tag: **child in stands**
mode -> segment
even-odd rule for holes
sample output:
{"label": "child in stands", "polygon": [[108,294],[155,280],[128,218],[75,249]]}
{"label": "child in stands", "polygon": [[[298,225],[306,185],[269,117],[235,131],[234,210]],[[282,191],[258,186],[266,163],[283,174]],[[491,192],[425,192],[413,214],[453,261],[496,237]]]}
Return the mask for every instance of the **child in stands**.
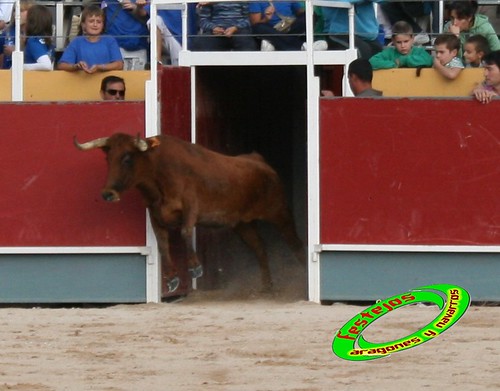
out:
{"label": "child in stands", "polygon": [[89,5],[82,10],[81,23],[81,34],[71,41],[65,50],[60,60],[57,68],[60,70],[73,71],[77,71],[81,70],[90,74],[100,71],[122,70],[124,64],[118,43],[114,37],[102,35],[104,27],[104,13],[100,6],[96,5]]}
{"label": "child in stands", "polygon": [[48,71],[53,70],[53,62],[54,52],[52,42],[52,15],[49,9],[43,5],[36,4],[29,9],[27,14],[26,29],[26,40],[24,54],[24,70],[43,70]]}
{"label": "child in stands", "polygon": [[482,67],[482,58],[490,52],[489,44],[487,40],[484,36],[480,35],[469,36],[464,46],[464,59],[466,68],[473,67]]}
{"label": "child in stands", "polygon": [[433,67],[443,76],[448,79],[456,79],[464,67],[462,60],[457,56],[460,49],[460,41],[457,36],[448,33],[439,35],[435,40],[434,45],[436,53]]}
{"label": "child in stands", "polygon": [[394,24],[392,28],[392,46],[388,47],[381,52],[374,55],[369,60],[374,70],[381,69],[386,69],[407,67],[408,68],[432,67],[433,59],[431,55],[422,47],[414,45],[413,29],[407,22],[401,21]]}
{"label": "child in stands", "polygon": [[[12,11],[13,13],[9,24],[4,31],[5,36],[3,49],[4,55],[2,69],[10,69],[12,65],[12,54],[15,49],[15,6]],[[20,0],[20,25],[21,35],[25,35],[25,28],[28,10],[35,4],[35,0]],[[21,46],[23,43],[21,41]]]}
{"label": "child in stands", "polygon": [[483,35],[488,41],[489,47],[491,51],[500,50],[500,41],[494,28],[489,21],[487,16],[483,15],[477,13],[478,9],[478,2],[473,0],[461,0],[457,1],[452,1],[447,8],[448,8],[450,20],[443,28],[443,33],[451,33],[455,35],[460,39],[461,45],[458,56],[463,57],[463,50],[467,37],[474,35]]}

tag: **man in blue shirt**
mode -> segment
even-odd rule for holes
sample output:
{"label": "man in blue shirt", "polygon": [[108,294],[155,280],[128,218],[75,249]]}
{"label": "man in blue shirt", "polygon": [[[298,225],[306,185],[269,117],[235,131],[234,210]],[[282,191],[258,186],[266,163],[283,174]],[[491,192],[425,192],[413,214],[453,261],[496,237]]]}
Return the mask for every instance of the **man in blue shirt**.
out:
{"label": "man in blue shirt", "polygon": [[[129,0],[103,0],[101,4],[106,16],[106,25],[105,34],[115,37],[121,50],[122,56],[128,64],[127,58],[136,56],[141,58],[141,64],[144,65],[147,59],[149,46],[148,40],[149,36],[149,31],[146,24],[146,19],[138,16],[133,10],[136,8],[135,3]],[[132,65],[128,65],[126,69],[131,69]],[[127,53],[129,52],[137,52],[135,53]]]}
{"label": "man in blue shirt", "polygon": [[[380,0],[339,0],[343,2],[354,4],[355,10],[355,46],[359,53],[359,57],[368,59],[383,49],[381,45],[377,40],[379,31],[379,24],[375,14],[374,3]],[[322,13],[324,20],[324,31],[328,45],[330,50],[346,50],[349,46],[349,40],[348,36],[349,32],[348,14],[348,10],[344,8],[322,7]]]}
{"label": "man in blue shirt", "polygon": [[[285,50],[301,50],[302,46],[305,41],[305,12],[303,3],[297,2],[278,1],[276,2],[249,2],[250,21],[252,25],[252,30],[261,40],[261,51]],[[294,18],[294,19],[287,31],[279,31],[274,27],[284,19],[282,18]]]}

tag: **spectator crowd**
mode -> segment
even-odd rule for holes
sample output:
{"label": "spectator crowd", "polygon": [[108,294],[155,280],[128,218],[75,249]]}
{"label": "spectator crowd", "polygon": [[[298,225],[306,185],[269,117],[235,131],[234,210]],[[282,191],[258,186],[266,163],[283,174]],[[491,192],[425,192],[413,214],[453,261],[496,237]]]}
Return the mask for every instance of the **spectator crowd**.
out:
{"label": "spectator crowd", "polygon": [[[340,0],[355,7],[355,45],[360,59],[368,60],[374,70],[407,67],[421,68],[432,67],[445,78],[454,79],[467,67],[488,67],[498,56],[500,41],[492,21],[480,11],[478,2],[469,0],[445,2],[445,15],[440,15],[436,6],[438,2],[424,1]],[[83,0],[81,13],[73,16],[78,31],[75,37],[68,37],[62,52],[55,52],[53,12],[40,0],[20,0],[20,27],[25,70],[59,70],[90,73],[147,68],[151,12],[149,0],[103,0],[97,3]],[[306,49],[305,34],[306,26],[305,9],[303,1],[270,1],[189,3],[187,10],[188,49],[195,51],[289,51]],[[314,37],[313,50],[342,50],[349,46],[348,8],[314,6]],[[182,11],[175,9],[159,9],[156,17],[158,62],[177,66],[182,39]],[[1,69],[9,69],[12,65],[12,55],[15,45],[15,11],[12,0],[0,0],[0,43],[3,49],[0,58]],[[128,63],[130,58],[139,58],[139,66]]]}

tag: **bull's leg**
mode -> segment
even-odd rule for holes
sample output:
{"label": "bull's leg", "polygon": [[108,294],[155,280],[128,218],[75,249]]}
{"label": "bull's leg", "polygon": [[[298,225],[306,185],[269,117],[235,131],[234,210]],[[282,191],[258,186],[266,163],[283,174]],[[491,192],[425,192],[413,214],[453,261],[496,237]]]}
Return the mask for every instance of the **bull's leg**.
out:
{"label": "bull's leg", "polygon": [[262,285],[264,291],[272,291],[272,282],[268,259],[263,242],[259,234],[255,223],[240,223],[235,228],[235,230],[246,244],[252,249],[254,250],[258,259],[261,273]]}
{"label": "bull's leg", "polygon": [[188,269],[190,273],[191,278],[195,279],[201,277],[203,274],[203,268],[198,259],[196,252],[194,248],[193,238],[193,234],[194,226],[182,227],[181,233],[187,250],[188,265]]}
{"label": "bull's leg", "polygon": [[280,231],[288,245],[296,257],[303,266],[307,265],[307,256],[302,241],[297,234],[295,223],[290,211],[286,208],[279,213],[275,219],[271,221],[277,228]]}
{"label": "bull's leg", "polygon": [[153,217],[151,220],[152,225],[158,244],[159,251],[161,255],[161,263],[162,271],[165,270],[167,271],[166,276],[166,280],[165,282],[168,289],[168,293],[174,292],[178,288],[180,284],[180,280],[177,274],[176,267],[172,261],[169,249],[169,236],[168,231],[166,228],[159,225]]}

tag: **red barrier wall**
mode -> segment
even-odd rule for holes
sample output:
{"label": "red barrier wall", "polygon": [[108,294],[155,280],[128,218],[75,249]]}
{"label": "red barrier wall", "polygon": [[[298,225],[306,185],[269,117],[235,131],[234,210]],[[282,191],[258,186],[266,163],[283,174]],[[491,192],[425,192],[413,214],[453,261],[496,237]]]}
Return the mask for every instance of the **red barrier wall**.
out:
{"label": "red barrier wall", "polygon": [[[39,103],[10,103],[0,104],[0,114],[4,124],[2,131],[3,138],[0,148],[1,205],[0,246],[145,246],[145,209],[137,191],[133,190],[125,193],[119,203],[106,203],[101,199],[100,192],[107,175],[106,163],[102,152],[98,150],[85,152],[78,151],[73,145],[73,136],[77,135],[80,142],[100,137],[108,136],[117,131],[144,135],[144,102],[127,102],[123,102]],[[189,140],[191,131],[190,116],[190,69],[165,67],[159,71],[161,120],[161,132]],[[172,233],[171,248],[182,278],[182,285],[176,294],[187,293],[190,281],[184,262],[183,250],[179,234]]]}
{"label": "red barrier wall", "polygon": [[400,99],[368,99],[341,98],[320,100],[321,115],[320,153],[321,243],[491,245],[500,243],[500,203],[497,198],[500,193],[500,128],[498,124],[500,102],[496,101],[488,105],[482,105],[471,99],[462,100]]}
{"label": "red barrier wall", "polygon": [[83,152],[76,149],[73,144],[73,136],[77,135],[81,142],[99,137],[108,136],[117,131],[133,134],[144,134],[144,102],[96,102],[92,103],[18,103],[0,104],[0,117],[4,120],[2,130],[0,177],[2,182],[1,205],[0,246],[145,246],[145,210],[138,194],[135,190],[125,194],[121,202],[114,204],[104,202],[99,195],[105,181],[107,169],[103,153],[99,150]]}

